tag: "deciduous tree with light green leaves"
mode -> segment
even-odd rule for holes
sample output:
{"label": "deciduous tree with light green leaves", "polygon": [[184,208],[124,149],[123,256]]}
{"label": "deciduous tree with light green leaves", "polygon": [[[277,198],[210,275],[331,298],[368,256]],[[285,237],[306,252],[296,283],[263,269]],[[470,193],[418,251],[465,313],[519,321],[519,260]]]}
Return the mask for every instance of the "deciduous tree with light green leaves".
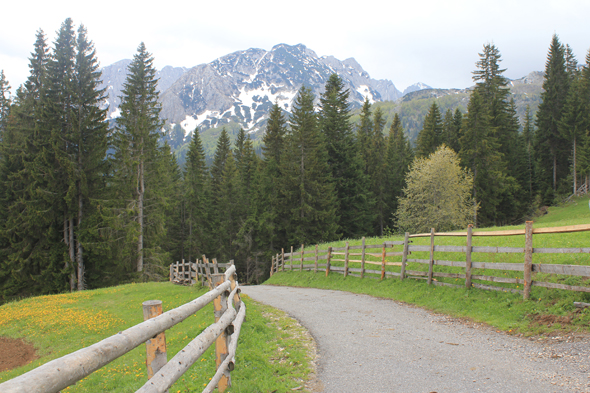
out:
{"label": "deciduous tree with light green leaves", "polygon": [[469,171],[461,168],[459,159],[456,152],[442,144],[434,153],[427,157],[417,157],[414,161],[406,179],[406,186],[404,190],[404,195],[400,198],[396,218],[400,230],[416,233],[428,231],[431,227],[439,231],[448,231],[466,227],[472,221],[473,203],[471,193],[473,182],[473,177]]}

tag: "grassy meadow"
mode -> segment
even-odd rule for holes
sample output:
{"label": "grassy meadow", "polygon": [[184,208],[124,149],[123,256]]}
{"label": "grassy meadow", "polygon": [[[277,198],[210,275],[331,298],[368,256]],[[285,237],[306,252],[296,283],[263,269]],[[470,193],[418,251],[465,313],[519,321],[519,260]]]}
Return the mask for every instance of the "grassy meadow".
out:
{"label": "grassy meadow", "polygon": [[[179,286],[167,283],[130,284],[114,287],[68,294],[36,297],[0,306],[0,336],[25,339],[36,347],[39,358],[26,366],[0,373],[0,384],[49,361],[95,343],[107,337],[143,321],[142,301],[155,299],[162,300],[164,311],[177,307],[205,293],[206,288]],[[242,296],[247,308],[247,315],[241,331],[235,369],[231,374],[233,385],[228,392],[254,392],[287,391],[302,386],[310,371],[310,357],[308,347],[312,341],[303,332],[303,328],[280,311],[253,302],[246,296]],[[141,345],[62,392],[134,392],[146,382],[145,346]],[[211,304],[183,322],[166,331],[167,354],[170,359],[210,324],[214,322],[213,308]],[[214,344],[169,391],[175,393],[201,391],[215,372]]]}
{"label": "grassy meadow", "polygon": [[[287,265],[287,271],[278,273],[268,280],[267,284],[305,286],[343,290],[393,299],[422,306],[431,310],[488,324],[498,329],[517,334],[530,335],[545,334],[556,335],[571,332],[590,332],[590,309],[581,310],[574,307],[573,301],[590,302],[590,293],[565,291],[532,286],[531,300],[524,301],[521,294],[510,292],[523,290],[523,284],[492,283],[506,290],[498,292],[478,289],[452,288],[440,286],[428,286],[425,281],[412,279],[401,281],[396,277],[388,277],[380,282],[378,274],[366,274],[370,279],[363,279],[353,276],[344,277],[339,273],[331,273],[327,279],[324,272],[298,272],[299,262],[296,255],[293,262],[294,272]],[[560,207],[552,207],[547,214],[534,220],[533,228],[590,224],[588,197],[576,199]],[[538,234],[533,236],[533,247],[567,248],[572,247],[590,247],[590,231],[562,234]],[[590,254],[533,254],[533,263],[556,264],[590,265]],[[524,247],[525,235],[500,237],[473,237],[473,246]],[[580,277],[533,273],[533,280],[590,287],[590,277]],[[523,254],[472,253],[472,262],[494,262],[523,263]],[[471,274],[478,275],[498,276],[523,279],[523,273],[518,271],[505,271],[486,269],[473,269]],[[435,245],[465,245],[465,237],[435,237]],[[435,260],[465,261],[465,254],[436,252]],[[320,250],[331,247],[344,247],[347,241],[350,246],[360,245],[362,240],[352,239],[318,245]],[[403,241],[403,237],[398,235],[379,238],[366,239],[366,244],[379,244],[385,241]],[[465,273],[462,267],[435,266],[434,272]],[[463,286],[466,280],[459,278],[436,278],[437,281]],[[428,271],[428,264],[408,263],[407,270]],[[430,245],[430,237],[411,239],[413,245]],[[429,252],[413,252],[409,259],[429,259]],[[481,229],[487,231],[517,229],[523,229],[524,225]],[[387,266],[385,271],[400,272],[400,266]],[[401,257],[386,257],[386,262],[401,262]],[[381,270],[381,265],[366,265],[366,269]],[[366,258],[380,263],[381,255]],[[488,281],[473,280],[474,283],[493,285]],[[381,249],[373,249],[366,252],[381,254]],[[349,267],[360,268],[360,263],[349,263]],[[332,266],[344,266],[344,262],[332,262]],[[308,245],[305,249],[311,252],[316,246]],[[394,246],[393,251],[401,251],[403,246]],[[344,259],[341,254],[332,259]],[[361,259],[357,255],[349,259]],[[305,264],[314,263],[306,260]]]}

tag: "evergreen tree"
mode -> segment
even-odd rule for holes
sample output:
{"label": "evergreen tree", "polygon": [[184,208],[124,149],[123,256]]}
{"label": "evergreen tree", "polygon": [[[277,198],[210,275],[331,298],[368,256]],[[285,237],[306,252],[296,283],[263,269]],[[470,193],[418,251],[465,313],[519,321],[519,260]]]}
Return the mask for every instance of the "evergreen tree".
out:
{"label": "evergreen tree", "polygon": [[[454,115],[451,109],[448,109],[444,117],[442,130],[441,141],[443,143],[448,147],[452,149],[456,152],[460,151],[459,137],[460,125],[458,126]],[[462,115],[460,111],[454,113],[456,114],[458,113],[462,121]]]}
{"label": "evergreen tree", "polygon": [[[283,181],[281,169],[282,157],[285,152],[285,138],[287,130],[287,124],[281,108],[275,103],[270,112],[262,147],[263,157],[255,173],[254,200],[254,214],[257,222],[252,224],[252,229],[244,229],[241,235],[249,238],[242,242],[249,245],[255,243],[255,248],[261,250],[279,251],[281,246],[287,246],[287,226],[288,218],[280,214],[283,205],[282,198],[279,192],[280,185]],[[253,274],[254,268],[250,268],[248,278]]]}
{"label": "evergreen tree", "polygon": [[399,115],[395,113],[394,118],[389,130],[387,153],[387,174],[389,178],[389,211],[386,217],[391,217],[397,211],[398,205],[398,200],[402,195],[406,185],[405,180],[411,164],[413,160],[413,151],[409,141],[405,136]]}
{"label": "evergreen tree", "polygon": [[464,118],[463,135],[460,141],[461,145],[461,150],[459,154],[463,166],[469,169],[473,175],[473,224],[483,226],[494,224],[496,219],[497,207],[500,202],[500,186],[505,182],[501,166],[500,154],[498,150],[498,144],[495,137],[491,134],[490,119],[489,113],[482,97],[477,89],[472,92],[468,107],[468,113]]}
{"label": "evergreen tree", "polygon": [[291,244],[297,244],[332,240],[338,237],[337,214],[337,200],[328,160],[328,156],[325,141],[319,129],[317,116],[315,112],[313,102],[314,98],[310,88],[302,87],[296,99],[290,121],[291,131],[287,136],[285,153],[281,159],[281,170],[285,180],[280,184],[283,201],[283,213],[289,220],[287,235]]}
{"label": "evergreen tree", "polygon": [[209,187],[209,175],[205,160],[205,153],[201,140],[199,130],[195,129],[190,143],[187,155],[186,170],[184,177],[184,198],[186,209],[186,222],[187,232],[186,256],[190,262],[198,259],[208,251],[211,229],[209,225],[210,204]]}
{"label": "evergreen tree", "polygon": [[383,237],[386,222],[390,216],[390,208],[389,204],[390,196],[387,172],[387,166],[386,147],[383,132],[385,121],[382,110],[378,107],[374,112],[373,123],[373,128],[370,159],[368,163],[369,178],[371,183],[371,189],[375,202],[376,219],[374,226],[378,235]]}
{"label": "evergreen tree", "polygon": [[558,189],[558,183],[567,176],[568,167],[567,158],[568,144],[559,131],[559,125],[567,96],[569,84],[569,78],[567,72],[564,48],[560,42],[557,35],[553,35],[546,63],[541,101],[537,112],[535,150],[537,162],[537,176],[539,180],[540,191],[544,197],[544,203],[550,203]]}
{"label": "evergreen tree", "polygon": [[371,220],[369,183],[363,174],[361,159],[357,149],[350,121],[349,90],[345,89],[341,78],[336,74],[332,74],[326,84],[325,90],[320,99],[320,124],[326,143],[329,163],[336,190],[339,208],[339,225],[345,238],[351,238],[360,237],[369,233]]}
{"label": "evergreen tree", "polygon": [[[121,103],[119,107],[121,114],[117,121],[117,128],[113,135],[114,160],[113,164],[118,188],[117,200],[124,202],[125,215],[123,225],[127,246],[124,256],[127,261],[132,261],[136,271],[141,272],[144,277],[150,274],[156,274],[163,262],[157,247],[149,250],[145,247],[146,219],[150,221],[151,236],[161,238],[165,231],[163,224],[151,219],[150,215],[158,216],[158,210],[163,191],[155,188],[158,160],[160,153],[158,146],[159,132],[162,126],[159,116],[161,108],[158,98],[156,72],[153,66],[153,57],[146,49],[145,45],[141,43],[129,67],[127,79],[124,85]],[[151,244],[156,244],[150,239],[146,240]],[[149,256],[150,261],[145,260],[144,256]],[[150,269],[144,270],[147,263]]]}
{"label": "evergreen tree", "polygon": [[441,143],[441,136],[443,129],[443,125],[439,108],[435,101],[433,102],[424,120],[424,124],[422,130],[419,132],[416,143],[416,157],[426,157],[435,152],[438,147]]}
{"label": "evergreen tree", "polygon": [[532,116],[529,105],[527,105],[525,113],[525,123],[524,123],[522,136],[526,152],[526,166],[527,180],[525,189],[528,190],[528,198],[531,202],[533,198],[534,181],[535,177],[535,172],[533,144],[535,138],[534,127]]}
{"label": "evergreen tree", "polygon": [[357,141],[358,147],[361,157],[363,168],[365,175],[369,174],[368,166],[370,165],[372,157],[372,146],[373,124],[371,116],[371,105],[367,97],[361,110],[360,120],[360,124],[357,130]]}
{"label": "evergreen tree", "polygon": [[568,90],[568,94],[559,123],[559,130],[563,138],[571,143],[571,156],[573,187],[573,194],[576,194],[578,189],[578,154],[580,150],[580,141],[582,141],[582,146],[587,133],[587,112],[585,112],[588,103],[584,102],[583,91],[583,82],[581,76],[577,75],[571,80],[571,84]]}
{"label": "evergreen tree", "polygon": [[0,141],[1,141],[3,133],[6,128],[6,124],[8,120],[9,113],[11,100],[10,97],[10,87],[9,83],[6,78],[3,70],[0,70]]}

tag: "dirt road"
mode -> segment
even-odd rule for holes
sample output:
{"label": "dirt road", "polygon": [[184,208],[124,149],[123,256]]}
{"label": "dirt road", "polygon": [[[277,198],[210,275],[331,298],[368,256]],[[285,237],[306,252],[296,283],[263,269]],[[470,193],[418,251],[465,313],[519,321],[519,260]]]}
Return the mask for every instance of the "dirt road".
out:
{"label": "dirt road", "polygon": [[337,291],[273,286],[251,286],[243,288],[243,292],[255,300],[285,311],[307,328],[317,342],[319,355],[318,363],[318,377],[323,384],[325,393],[401,392],[590,392],[590,341],[589,337],[549,338],[534,341],[497,332],[488,327],[450,318],[389,300]]}

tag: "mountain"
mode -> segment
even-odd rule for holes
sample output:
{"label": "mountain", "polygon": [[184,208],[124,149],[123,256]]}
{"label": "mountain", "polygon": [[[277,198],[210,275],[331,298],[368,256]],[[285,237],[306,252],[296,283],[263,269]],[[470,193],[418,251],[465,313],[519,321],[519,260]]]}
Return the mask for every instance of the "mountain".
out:
{"label": "mountain", "polygon": [[346,88],[350,89],[351,106],[360,106],[366,98],[372,102],[398,99],[402,95],[391,81],[371,79],[368,73],[352,58],[341,61],[331,56],[318,57],[316,53],[302,44],[293,46],[282,44],[274,46],[270,51],[254,48],[229,54],[207,64],[202,64],[192,68],[185,73],[168,89],[161,94],[162,108],[162,115],[171,124],[181,124],[187,134],[197,126],[202,130],[235,122],[250,132],[256,132],[262,128],[272,105],[277,101],[286,112],[291,112],[294,99],[302,84],[310,87],[318,100],[330,75],[335,72],[342,78]]}
{"label": "mountain", "polygon": [[432,89],[433,88],[429,86],[420,82],[418,82],[408,87],[403,91],[402,96],[404,96],[410,93],[417,91],[428,89]]}

